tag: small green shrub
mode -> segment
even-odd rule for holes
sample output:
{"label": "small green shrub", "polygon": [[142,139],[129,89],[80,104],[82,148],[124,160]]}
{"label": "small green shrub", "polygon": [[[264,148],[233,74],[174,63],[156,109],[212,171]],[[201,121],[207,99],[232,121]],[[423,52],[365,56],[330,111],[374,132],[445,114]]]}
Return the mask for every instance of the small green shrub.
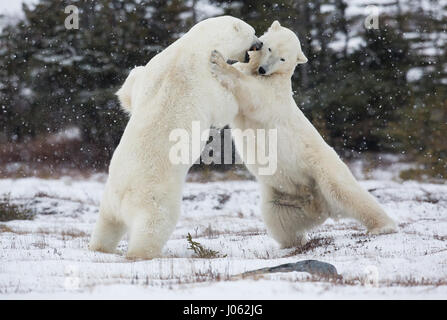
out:
{"label": "small green shrub", "polygon": [[188,232],[187,238],[187,242],[188,242],[190,246],[189,245],[188,249],[193,250],[197,258],[209,258],[207,259],[214,258],[223,258],[227,256],[228,255],[222,255],[217,251],[205,248],[199,243],[197,242],[192,240],[192,236]]}

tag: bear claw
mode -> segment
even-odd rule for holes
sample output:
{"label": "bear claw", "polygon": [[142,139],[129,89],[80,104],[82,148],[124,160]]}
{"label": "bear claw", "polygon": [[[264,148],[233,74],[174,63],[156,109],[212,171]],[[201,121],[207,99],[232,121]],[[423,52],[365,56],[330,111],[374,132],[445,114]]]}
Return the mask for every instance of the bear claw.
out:
{"label": "bear claw", "polygon": [[215,50],[213,50],[211,54],[210,61],[213,64],[218,65],[220,66],[225,65],[225,61],[223,57],[219,51]]}

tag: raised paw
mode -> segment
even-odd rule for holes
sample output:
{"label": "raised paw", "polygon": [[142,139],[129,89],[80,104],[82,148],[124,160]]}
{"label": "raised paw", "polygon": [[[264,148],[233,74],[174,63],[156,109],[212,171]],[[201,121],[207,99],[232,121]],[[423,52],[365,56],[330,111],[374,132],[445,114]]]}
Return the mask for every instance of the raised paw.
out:
{"label": "raised paw", "polygon": [[228,89],[232,89],[233,87],[233,81],[231,76],[231,72],[229,71],[229,67],[225,61],[225,60],[221,54],[217,50],[213,50],[210,57],[211,67],[211,72],[216,79],[225,87]]}
{"label": "raised paw", "polygon": [[224,68],[226,65],[225,59],[224,58],[220,52],[216,50],[213,50],[210,57],[210,62],[213,64]]}

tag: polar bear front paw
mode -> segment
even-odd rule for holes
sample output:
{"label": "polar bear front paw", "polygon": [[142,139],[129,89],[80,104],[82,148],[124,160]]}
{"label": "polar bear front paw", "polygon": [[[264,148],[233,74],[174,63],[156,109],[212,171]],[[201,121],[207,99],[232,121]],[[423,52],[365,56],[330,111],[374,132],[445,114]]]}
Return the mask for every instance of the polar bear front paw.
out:
{"label": "polar bear front paw", "polygon": [[216,50],[213,50],[210,57],[210,62],[215,66],[225,69],[226,65],[225,59],[224,58],[220,52]]}
{"label": "polar bear front paw", "polygon": [[379,235],[395,233],[397,232],[397,228],[394,222],[391,222],[383,226],[373,228],[368,231],[370,234],[375,235]]}
{"label": "polar bear front paw", "polygon": [[233,87],[233,81],[231,76],[231,72],[229,71],[229,67],[225,61],[225,60],[221,54],[217,50],[213,50],[211,54],[210,60],[211,64],[211,71],[213,75],[222,85],[228,89],[232,89]]}

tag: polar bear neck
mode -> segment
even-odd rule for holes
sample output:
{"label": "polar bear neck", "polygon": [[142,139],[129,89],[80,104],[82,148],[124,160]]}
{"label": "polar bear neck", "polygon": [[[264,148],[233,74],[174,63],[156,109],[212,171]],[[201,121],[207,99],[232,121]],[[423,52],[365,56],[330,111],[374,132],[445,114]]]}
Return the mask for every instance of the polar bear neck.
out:
{"label": "polar bear neck", "polygon": [[220,16],[222,17],[210,18],[200,22],[193,27],[181,38],[177,41],[182,43],[183,51],[186,48],[197,54],[203,53],[208,60],[211,50],[217,50],[227,59],[232,59],[241,61],[245,58],[245,53],[257,38],[255,36],[255,31],[252,27],[241,20],[230,16]]}

